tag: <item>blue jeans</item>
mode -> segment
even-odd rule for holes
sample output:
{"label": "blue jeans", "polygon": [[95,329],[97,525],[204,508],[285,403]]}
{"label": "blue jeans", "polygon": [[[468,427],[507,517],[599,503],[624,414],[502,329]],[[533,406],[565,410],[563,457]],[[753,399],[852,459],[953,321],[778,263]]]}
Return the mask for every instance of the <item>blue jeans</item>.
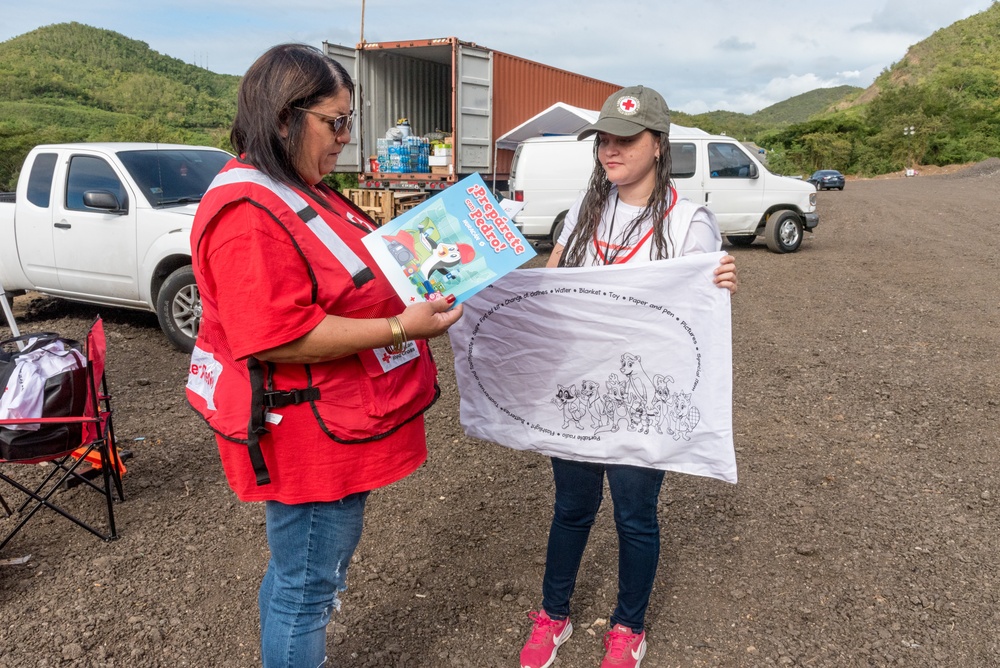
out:
{"label": "blue jeans", "polygon": [[266,502],[266,530],[271,556],[259,593],[262,657],[264,668],[317,668],[326,662],[326,628],[333,611],[339,608],[338,592],[345,590],[348,565],[361,536],[364,510],[368,492],[351,495],[338,501],[288,505],[273,501]]}
{"label": "blue jeans", "polygon": [[569,604],[576,582],[578,571],[591,529],[603,497],[603,479],[607,477],[614,508],[614,517],[619,540],[618,581],[617,607],[611,617],[611,625],[622,624],[637,633],[644,629],[644,620],[659,560],[660,538],[657,514],[658,498],[664,476],[662,470],[622,465],[605,465],[552,458],[555,487],[554,514],[549,536],[543,587],[543,607],[550,617],[560,619],[569,616]]}

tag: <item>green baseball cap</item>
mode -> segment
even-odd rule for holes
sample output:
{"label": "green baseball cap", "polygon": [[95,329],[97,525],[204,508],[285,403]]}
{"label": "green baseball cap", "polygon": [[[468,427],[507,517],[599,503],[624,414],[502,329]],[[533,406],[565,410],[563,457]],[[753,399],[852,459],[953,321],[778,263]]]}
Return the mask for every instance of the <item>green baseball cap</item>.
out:
{"label": "green baseball cap", "polygon": [[581,140],[598,132],[604,132],[613,135],[626,137],[635,135],[646,129],[669,134],[670,126],[669,109],[663,97],[653,89],[642,86],[633,86],[624,88],[610,96],[603,105],[598,120],[580,131],[577,138]]}

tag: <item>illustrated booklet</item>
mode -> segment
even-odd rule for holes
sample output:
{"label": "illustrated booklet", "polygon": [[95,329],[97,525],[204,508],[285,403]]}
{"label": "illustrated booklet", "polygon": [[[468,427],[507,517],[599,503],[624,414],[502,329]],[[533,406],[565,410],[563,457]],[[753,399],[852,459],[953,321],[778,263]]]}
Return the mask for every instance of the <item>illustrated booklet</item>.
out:
{"label": "illustrated booklet", "polygon": [[479,174],[472,174],[364,237],[364,244],[405,303],[409,304],[424,300],[427,294],[435,291],[456,296],[457,305],[535,256],[535,252],[488,189]]}

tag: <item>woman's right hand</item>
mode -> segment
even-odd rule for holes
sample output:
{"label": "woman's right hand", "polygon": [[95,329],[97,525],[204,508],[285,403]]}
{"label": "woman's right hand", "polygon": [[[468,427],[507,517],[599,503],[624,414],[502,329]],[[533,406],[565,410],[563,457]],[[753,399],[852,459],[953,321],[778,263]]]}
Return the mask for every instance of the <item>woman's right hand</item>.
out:
{"label": "woman's right hand", "polygon": [[462,316],[463,308],[460,304],[453,308],[454,296],[447,298],[437,293],[433,293],[432,299],[409,306],[397,316],[405,332],[408,339],[430,339],[442,334]]}

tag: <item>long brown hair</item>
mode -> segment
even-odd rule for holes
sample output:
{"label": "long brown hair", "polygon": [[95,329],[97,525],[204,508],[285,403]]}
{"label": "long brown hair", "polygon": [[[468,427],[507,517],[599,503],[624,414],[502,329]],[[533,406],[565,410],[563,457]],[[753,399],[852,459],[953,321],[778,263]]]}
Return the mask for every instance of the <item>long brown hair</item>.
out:
{"label": "long brown hair", "polygon": [[303,139],[306,113],[294,107],[309,108],[323,99],[336,95],[346,88],[353,98],[354,85],[347,71],[338,63],[322,54],[317,48],[303,44],[281,44],[271,48],[254,62],[241,81],[238,94],[238,109],[230,134],[232,146],[249,163],[268,176],[284,184],[306,190],[310,187],[298,173],[294,163]]}
{"label": "long brown hair", "polygon": [[[676,244],[671,235],[665,217],[671,202],[671,161],[669,135],[663,132],[649,130],[659,142],[659,158],[655,165],[655,179],[654,186],[646,205],[638,217],[628,225],[622,238],[627,239],[637,236],[645,220],[651,220],[653,226],[651,259],[665,259],[677,253]],[[595,166],[580,211],[579,217],[560,259],[559,266],[582,266],[587,260],[589,246],[597,231],[610,197],[612,186],[599,159],[600,141],[598,137],[594,143],[594,156]],[[607,259],[610,264],[615,258],[611,254]]]}

